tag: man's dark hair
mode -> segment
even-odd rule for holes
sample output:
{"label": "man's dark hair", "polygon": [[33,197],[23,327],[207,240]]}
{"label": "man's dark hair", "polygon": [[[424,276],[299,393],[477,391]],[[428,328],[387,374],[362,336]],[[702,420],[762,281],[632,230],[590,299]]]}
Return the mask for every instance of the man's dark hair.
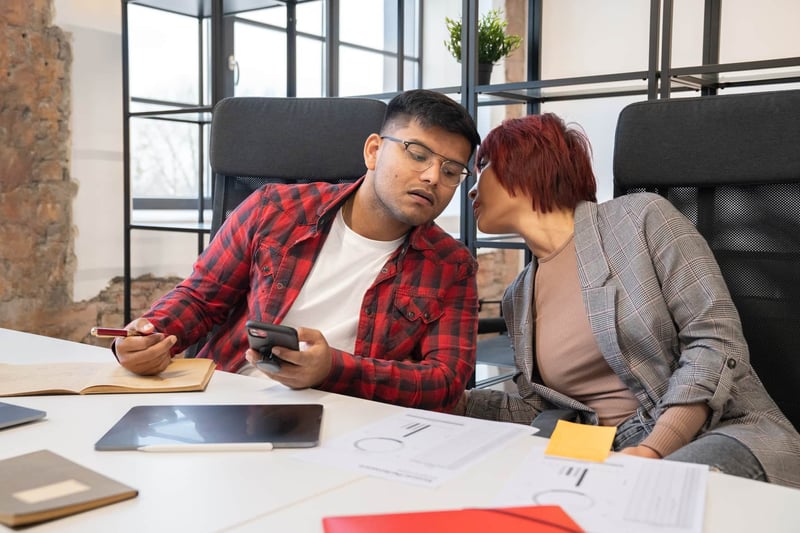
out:
{"label": "man's dark hair", "polygon": [[388,104],[382,128],[382,134],[387,126],[397,124],[405,125],[415,120],[424,128],[439,127],[451,133],[460,135],[469,141],[472,151],[480,144],[481,140],[474,121],[465,108],[443,93],[421,89],[416,89],[403,92],[394,97]]}

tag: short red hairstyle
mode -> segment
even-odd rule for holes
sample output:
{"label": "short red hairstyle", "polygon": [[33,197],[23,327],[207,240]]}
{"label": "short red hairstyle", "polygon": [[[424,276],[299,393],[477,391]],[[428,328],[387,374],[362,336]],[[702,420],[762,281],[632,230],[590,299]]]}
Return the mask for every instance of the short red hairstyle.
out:
{"label": "short red hairstyle", "polygon": [[478,167],[490,163],[499,182],[510,195],[525,194],[531,198],[533,210],[544,213],[559,209],[574,209],[580,201],[596,201],[596,182],[591,163],[591,146],[584,132],[578,128],[568,127],[560,117],[550,113],[506,120],[489,132],[477,151],[476,161]]}

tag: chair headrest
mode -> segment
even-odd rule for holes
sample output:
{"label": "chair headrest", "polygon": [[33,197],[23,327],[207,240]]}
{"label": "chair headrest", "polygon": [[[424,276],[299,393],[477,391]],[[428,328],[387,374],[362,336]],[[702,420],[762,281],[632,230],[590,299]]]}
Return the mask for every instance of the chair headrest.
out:
{"label": "chair headrest", "polygon": [[680,98],[639,102],[627,106],[621,111],[617,125],[613,167],[615,184],[621,188],[664,185],[681,186],[775,183],[800,180],[800,89],[733,95]]}
{"label": "chair headrest", "polygon": [[214,108],[211,125],[209,158],[212,169],[219,174],[238,176],[266,176],[285,179],[313,178],[317,180],[329,180],[360,177],[366,171],[361,150],[353,151],[352,146],[362,146],[369,135],[378,132],[382,124],[386,108],[384,101],[374,99],[337,97],[321,98],[232,97],[221,100]]}

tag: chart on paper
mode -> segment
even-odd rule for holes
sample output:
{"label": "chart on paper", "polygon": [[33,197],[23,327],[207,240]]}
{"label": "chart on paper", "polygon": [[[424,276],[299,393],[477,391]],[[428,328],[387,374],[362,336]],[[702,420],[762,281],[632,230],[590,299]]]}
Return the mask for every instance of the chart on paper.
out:
{"label": "chart on paper", "polygon": [[464,469],[518,435],[532,432],[532,428],[515,424],[493,422],[413,409],[409,409],[401,414],[386,418],[352,432],[312,450],[305,450],[296,458],[356,469],[376,476],[434,487]]}
{"label": "chart on paper", "polygon": [[597,533],[625,531],[671,533],[693,533],[702,531],[703,516],[708,470],[706,466],[684,463],[650,460],[616,454],[602,463],[579,461],[544,455],[533,451],[496,500],[496,505],[559,505],[586,530]]}

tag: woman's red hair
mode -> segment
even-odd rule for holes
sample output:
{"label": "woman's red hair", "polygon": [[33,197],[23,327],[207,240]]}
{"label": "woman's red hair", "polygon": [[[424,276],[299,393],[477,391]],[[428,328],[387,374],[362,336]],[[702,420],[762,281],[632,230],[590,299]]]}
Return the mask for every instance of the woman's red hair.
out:
{"label": "woman's red hair", "polygon": [[490,162],[499,182],[512,197],[522,193],[531,198],[533,210],[544,213],[559,209],[574,209],[580,201],[596,201],[596,182],[591,163],[591,146],[585,134],[579,129],[567,126],[561,118],[551,113],[505,120],[488,134],[478,149],[476,160],[480,165]]}

